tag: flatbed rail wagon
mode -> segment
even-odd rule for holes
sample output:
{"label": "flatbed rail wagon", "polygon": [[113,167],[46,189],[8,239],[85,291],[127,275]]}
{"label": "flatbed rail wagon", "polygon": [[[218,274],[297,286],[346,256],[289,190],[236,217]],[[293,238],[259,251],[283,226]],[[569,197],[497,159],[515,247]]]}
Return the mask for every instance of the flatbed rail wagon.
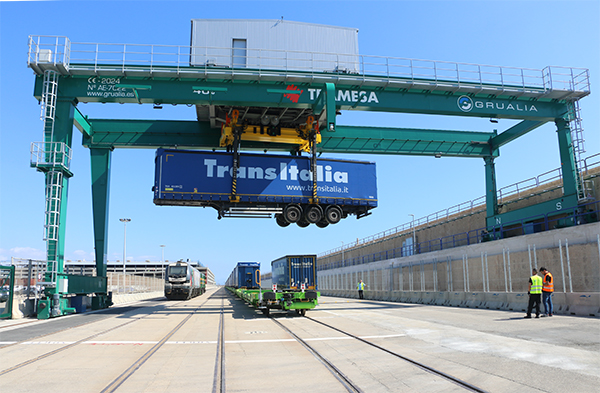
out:
{"label": "flatbed rail wagon", "polygon": [[[268,316],[272,309],[286,311],[294,310],[301,315],[305,315],[306,311],[317,307],[320,294],[317,290],[316,267],[316,255],[295,255],[280,258],[272,262],[273,278],[273,285],[271,289],[241,287],[233,285],[235,281],[232,277],[239,276],[239,263],[232,273],[226,284],[227,289],[252,306],[260,310]],[[258,265],[256,276],[260,279],[260,274]]]}

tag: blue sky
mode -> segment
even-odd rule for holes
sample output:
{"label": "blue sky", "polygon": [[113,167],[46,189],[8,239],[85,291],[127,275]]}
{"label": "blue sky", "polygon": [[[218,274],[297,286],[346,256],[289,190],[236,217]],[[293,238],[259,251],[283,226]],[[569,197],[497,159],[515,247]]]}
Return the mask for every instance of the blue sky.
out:
{"label": "blue sky", "polygon": [[[598,98],[600,71],[600,1],[417,1],[322,1],[318,2],[284,1],[263,2],[257,1],[90,1],[0,2],[0,261],[14,257],[44,259],[44,176],[29,167],[30,144],[43,136],[38,103],[32,94],[34,79],[32,71],[26,67],[28,35],[61,35],[78,42],[189,45],[191,18],[280,19],[358,28],[360,54],[509,66],[540,69],[548,65],[590,68],[592,94],[580,101],[588,155],[600,152],[600,102]],[[154,150],[130,150],[113,151],[109,225],[108,260],[122,259],[124,229],[118,218],[132,218],[127,228],[127,256],[136,261],[161,259],[161,244],[165,244],[165,259],[196,259],[213,269],[219,282],[224,282],[237,261],[260,261],[267,272],[271,261],[287,254],[323,252],[410,221],[409,213],[419,217],[484,195],[484,160],[397,156],[350,156],[345,157],[378,162],[379,207],[366,219],[350,218],[326,229],[289,227],[280,229],[272,219],[225,219],[218,221],[214,209],[154,206],[152,198]],[[93,243],[89,152],[81,146],[81,134],[75,129],[71,171],[75,174],[69,185],[66,244],[66,260],[93,259]],[[560,167],[555,125],[547,124],[502,148],[496,165],[499,188]],[[354,112],[343,112],[337,124],[400,127],[432,128],[480,131],[504,130],[512,124],[506,120],[494,125],[486,119]],[[149,106],[83,104],[78,107],[84,114],[98,118],[195,119],[195,109],[178,106],[156,111]]]}

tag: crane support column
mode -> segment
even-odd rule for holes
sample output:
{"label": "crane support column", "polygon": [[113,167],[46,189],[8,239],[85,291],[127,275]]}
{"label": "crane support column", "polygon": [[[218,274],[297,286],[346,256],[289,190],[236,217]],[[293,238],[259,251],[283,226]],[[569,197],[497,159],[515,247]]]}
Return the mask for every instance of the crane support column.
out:
{"label": "crane support column", "polygon": [[561,168],[563,180],[563,185],[564,195],[569,195],[574,194],[580,196],[580,190],[581,190],[577,166],[574,153],[570,126],[567,120],[560,118],[555,120],[557,130],[561,163]]}
{"label": "crane support column", "polygon": [[111,155],[113,149],[101,148],[90,148],[91,167],[92,199],[95,255],[97,274],[97,286],[92,283],[86,282],[82,282],[86,291],[96,292],[96,296],[92,298],[92,309],[100,309],[108,307],[112,304],[110,296],[107,292],[107,256],[108,234],[108,219],[110,187]]}
{"label": "crane support column", "polygon": [[495,218],[498,214],[497,188],[495,168],[494,157],[490,156],[483,157],[485,162],[486,198],[486,212],[487,222],[488,226],[496,224],[494,222]]}
{"label": "crane support column", "polygon": [[111,149],[95,148],[90,148],[91,166],[93,220],[94,230],[94,241],[97,275],[99,276],[106,277],[107,269],[107,243],[108,221],[109,201],[110,185]]}

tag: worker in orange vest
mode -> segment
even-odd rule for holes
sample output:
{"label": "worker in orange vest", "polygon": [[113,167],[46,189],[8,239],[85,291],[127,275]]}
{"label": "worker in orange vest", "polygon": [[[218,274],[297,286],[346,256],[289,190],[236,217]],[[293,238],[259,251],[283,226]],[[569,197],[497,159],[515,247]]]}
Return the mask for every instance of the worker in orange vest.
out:
{"label": "worker in orange vest", "polygon": [[554,290],[554,284],[552,275],[545,267],[541,267],[539,272],[544,275],[543,279],[542,296],[542,300],[544,307],[544,316],[549,316],[549,317],[553,316],[553,308],[552,297]]}

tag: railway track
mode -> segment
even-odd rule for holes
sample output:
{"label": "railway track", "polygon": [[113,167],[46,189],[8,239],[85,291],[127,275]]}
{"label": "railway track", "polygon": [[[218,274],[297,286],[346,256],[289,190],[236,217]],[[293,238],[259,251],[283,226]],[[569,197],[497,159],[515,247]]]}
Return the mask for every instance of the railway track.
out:
{"label": "railway track", "polygon": [[[111,332],[123,327],[139,321],[157,313],[158,312],[163,310],[165,308],[159,308],[161,309],[155,310],[151,313],[138,318],[136,318],[105,330],[68,344],[49,352],[28,360],[6,369],[0,371],[0,376],[4,375],[16,370],[32,364],[36,362],[62,352],[82,343],[93,339],[104,334]],[[91,321],[74,326],[72,326],[43,335],[35,337],[38,338],[67,331],[71,329],[88,325],[98,321]],[[0,349],[4,349],[14,345],[18,345],[31,340],[27,339],[3,346]],[[170,308],[177,305],[179,304],[169,305]]]}
{"label": "railway track", "polygon": [[[176,326],[168,333],[156,344],[136,361],[124,372],[120,376],[115,379],[100,392],[103,393],[113,393],[147,361],[152,356],[178,331],[211,299],[221,291],[216,291],[204,300],[204,302],[198,306],[195,310],[191,312]],[[223,306],[221,306],[221,313],[222,315]],[[184,302],[180,302],[179,304]]]}
{"label": "railway track", "polygon": [[271,316],[271,320],[293,337],[319,360],[331,373],[346,389],[349,392],[359,393],[363,393],[363,390],[362,390],[344,374],[344,373],[313,347],[304,340],[297,335],[290,329],[276,319]]}
{"label": "railway track", "polygon": [[[164,306],[145,315],[125,322],[81,339],[65,345],[61,347],[25,361],[6,369],[0,371],[0,377],[14,371],[34,364],[39,361],[53,356],[100,336],[145,319],[167,309],[176,307],[186,302],[182,301],[175,303],[171,302]],[[186,316],[183,320],[164,336],[149,350],[140,357],[129,367],[121,374],[107,385],[101,392],[106,393],[114,392],[131,376],[152,356],[195,314],[212,298],[220,291],[217,291],[207,298],[202,303]],[[93,321],[56,331],[48,334],[54,334],[62,332],[78,327],[90,324],[97,321]],[[1,349],[20,344],[30,340],[25,340],[2,347]]]}
{"label": "railway track", "polygon": [[[304,315],[304,318],[318,324],[354,339],[360,342],[412,365],[422,370],[452,383],[468,392],[483,393],[488,393],[483,389],[444,372],[381,346],[331,325]],[[356,393],[363,392],[363,390],[322,354],[305,340],[302,339],[289,328],[272,316],[271,320],[280,327],[287,332],[317,358],[338,380],[346,389],[347,391]]]}
{"label": "railway track", "polygon": [[[54,320],[34,328],[11,332],[11,343],[18,339],[22,345],[1,348],[0,391],[31,392],[42,386],[47,390],[68,392],[87,391],[106,392],[159,390],[224,392],[228,391],[251,391],[276,392],[291,386],[301,386],[310,391],[361,392],[386,391],[481,392],[485,389],[509,391],[540,391],[528,376],[542,366],[528,362],[511,363],[509,373],[497,369],[494,350],[481,356],[470,354],[464,343],[492,342],[489,334],[481,335],[479,330],[449,326],[443,314],[439,326],[429,326],[429,317],[418,319],[408,310],[397,320],[369,309],[365,314],[352,313],[353,306],[333,305],[304,318],[287,313],[273,313],[273,318],[267,318],[226,292],[212,290],[194,301],[148,302],[138,310],[115,309],[101,318],[99,314]],[[569,382],[554,381],[560,387],[549,391],[591,391],[597,384],[597,359],[583,350],[577,357],[585,360],[588,374],[575,373]],[[514,354],[537,353],[538,344],[513,339],[507,349],[514,348]],[[489,316],[481,316],[482,324],[489,320]],[[393,328],[399,324],[403,331]]]}
{"label": "railway track", "polygon": [[[45,334],[39,334],[23,340],[18,340],[10,342],[2,342],[0,345],[0,350],[6,349],[6,348],[24,343],[34,338],[37,339],[69,330],[86,326],[100,321],[105,318],[109,318],[108,314],[114,313],[114,309],[109,309],[105,310],[101,310],[94,313],[86,314],[86,317],[94,316],[94,318],[74,325],[70,325],[62,329],[53,330]],[[30,327],[55,321],[59,321],[63,322],[69,318],[77,316],[76,314],[61,317],[60,320],[39,320],[27,321],[20,323],[10,325],[4,328],[0,329],[0,333],[4,333],[26,327]],[[141,308],[141,306],[127,306],[125,307],[119,308],[121,314],[125,313],[125,312]],[[171,307],[180,303],[168,305],[170,306],[164,306],[153,312],[155,313],[160,311],[167,307]],[[143,319],[149,315],[142,317]]]}

